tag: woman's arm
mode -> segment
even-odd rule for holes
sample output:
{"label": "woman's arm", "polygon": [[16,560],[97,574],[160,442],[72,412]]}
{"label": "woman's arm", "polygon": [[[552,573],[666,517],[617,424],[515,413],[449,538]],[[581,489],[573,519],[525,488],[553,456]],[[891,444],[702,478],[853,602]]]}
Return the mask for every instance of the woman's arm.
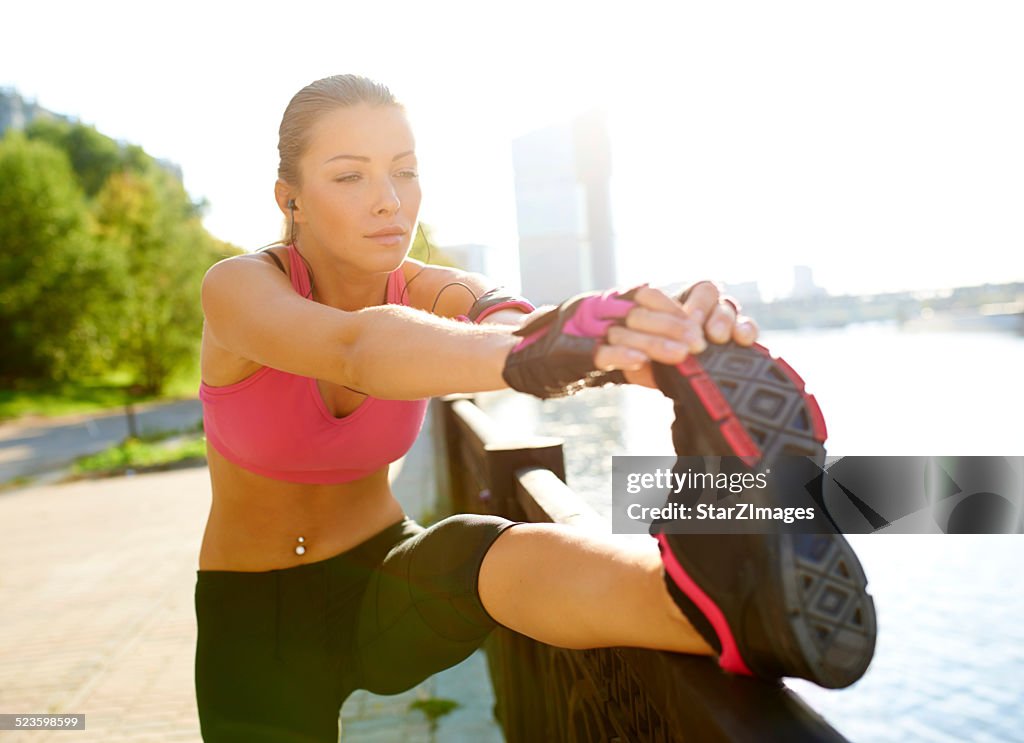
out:
{"label": "woman's arm", "polygon": [[235,354],[266,366],[351,387],[372,396],[393,399],[417,399],[457,392],[476,392],[507,388],[501,373],[507,355],[520,339],[503,324],[470,325],[401,305],[382,305],[347,313],[297,296],[286,276],[262,260],[241,256],[218,263],[206,273],[201,291],[207,330],[218,344]]}
{"label": "woman's arm", "polygon": [[350,347],[353,387],[373,396],[394,399],[415,399],[457,392],[477,392],[508,388],[501,374],[508,354],[521,339],[511,334],[509,325],[494,324],[477,326],[435,316],[416,309],[395,304],[364,309],[352,314]]}
{"label": "woman's arm", "polygon": [[[410,286],[415,287],[414,293],[419,295],[421,306],[432,306],[432,313],[445,317],[465,320],[475,305],[474,299],[486,296],[497,284],[483,274],[445,266],[427,265],[415,259],[407,258],[408,262],[420,268]],[[488,312],[477,324],[493,324],[509,326],[511,330],[520,327],[528,311],[521,308],[505,308]]]}
{"label": "woman's arm", "polygon": [[[535,314],[544,314],[549,306],[520,317],[512,310],[496,312],[478,326],[401,305],[383,305],[347,313],[297,296],[288,278],[268,263],[255,256],[240,256],[219,262],[206,273],[201,291],[207,332],[215,343],[244,359],[284,371],[337,383],[384,399],[418,399],[458,392],[478,392],[507,388],[503,373],[508,354],[524,340],[511,332]],[[595,346],[592,368],[604,371],[623,370],[627,381],[655,387],[649,364],[652,360],[673,365],[705,347],[702,323],[709,313],[724,324],[727,337],[735,326],[738,343],[751,343],[757,331],[746,322],[736,325],[736,313],[727,304],[711,313],[703,305],[715,307],[719,291],[708,281],[688,298],[689,310],[659,290],[645,286],[633,291],[635,306],[625,318],[625,325],[611,325],[604,340]],[[467,308],[454,308],[453,314],[464,314]]]}

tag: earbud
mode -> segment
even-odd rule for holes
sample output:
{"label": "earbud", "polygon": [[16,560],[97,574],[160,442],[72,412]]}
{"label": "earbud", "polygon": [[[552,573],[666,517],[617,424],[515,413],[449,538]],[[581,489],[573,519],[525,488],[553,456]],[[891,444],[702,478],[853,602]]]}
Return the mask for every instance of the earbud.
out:
{"label": "earbud", "polygon": [[295,209],[296,207],[295,200],[293,199],[289,199],[287,205],[289,209]]}

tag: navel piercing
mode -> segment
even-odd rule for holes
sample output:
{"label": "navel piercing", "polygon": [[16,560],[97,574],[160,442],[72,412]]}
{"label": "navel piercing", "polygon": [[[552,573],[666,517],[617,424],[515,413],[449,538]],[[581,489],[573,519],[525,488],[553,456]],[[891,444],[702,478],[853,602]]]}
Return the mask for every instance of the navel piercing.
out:
{"label": "navel piercing", "polygon": [[295,547],[295,553],[299,555],[303,555],[306,551],[306,547],[304,546],[305,538],[301,536],[296,539],[300,544]]}

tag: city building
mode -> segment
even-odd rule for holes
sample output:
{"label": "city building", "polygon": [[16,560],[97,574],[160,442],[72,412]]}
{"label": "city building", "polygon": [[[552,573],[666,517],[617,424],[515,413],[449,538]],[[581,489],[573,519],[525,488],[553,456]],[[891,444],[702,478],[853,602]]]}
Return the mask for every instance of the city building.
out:
{"label": "city building", "polygon": [[21,130],[37,119],[58,119],[69,120],[65,117],[54,113],[34,103],[24,100],[14,89],[0,89],[0,137],[9,129]]}
{"label": "city building", "polygon": [[827,294],[825,289],[815,284],[813,277],[813,272],[811,267],[804,265],[798,265],[794,267],[794,283],[791,297],[796,298],[805,298],[823,296]]}
{"label": "city building", "polygon": [[592,110],[576,117],[569,123],[553,125],[515,139],[512,144],[514,169],[522,292],[536,304],[557,303],[578,292],[613,287],[616,281],[610,190],[611,157],[606,118],[602,111]]}
{"label": "city building", "polygon": [[[73,123],[73,118],[47,110],[33,102],[28,102],[14,90],[9,88],[0,88],[0,139],[8,129],[23,130],[34,121],[42,119],[60,120]],[[155,162],[162,168],[176,177],[179,181],[183,181],[183,174],[180,165],[169,160],[154,158]],[[118,142],[123,148],[125,143]]]}
{"label": "city building", "polygon": [[758,304],[762,303],[762,298],[757,280],[748,282],[728,283],[724,284],[724,289],[726,293],[736,299],[741,305],[748,304]]}

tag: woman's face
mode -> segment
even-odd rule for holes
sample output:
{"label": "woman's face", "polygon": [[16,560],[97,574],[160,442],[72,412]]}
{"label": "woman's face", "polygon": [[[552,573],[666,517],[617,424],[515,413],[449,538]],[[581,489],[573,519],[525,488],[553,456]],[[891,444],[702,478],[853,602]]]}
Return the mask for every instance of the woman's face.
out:
{"label": "woman's face", "polygon": [[[298,230],[300,245],[304,236],[312,237],[322,249],[346,263],[355,264],[370,272],[389,271],[400,265],[410,247],[421,199],[414,139],[405,114],[397,106],[360,104],[352,107],[339,108],[321,117],[313,127],[308,147],[300,162],[302,184],[296,195],[295,221],[302,227]],[[397,238],[370,238],[371,233],[397,226],[405,232]]]}

